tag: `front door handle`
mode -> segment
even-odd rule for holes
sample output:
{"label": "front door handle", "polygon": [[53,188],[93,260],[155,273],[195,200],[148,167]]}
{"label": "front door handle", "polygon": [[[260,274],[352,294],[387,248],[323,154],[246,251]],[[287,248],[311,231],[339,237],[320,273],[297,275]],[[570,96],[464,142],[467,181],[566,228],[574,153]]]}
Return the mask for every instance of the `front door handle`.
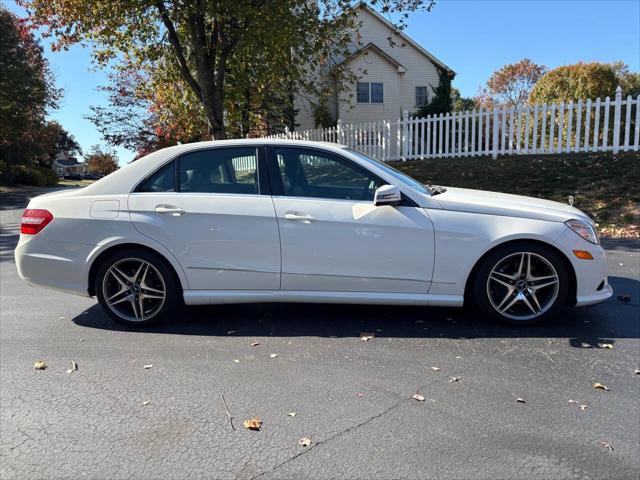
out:
{"label": "front door handle", "polygon": [[286,220],[295,221],[299,221],[305,223],[310,223],[315,221],[316,219],[310,215],[299,212],[296,212],[290,211],[285,213],[284,217]]}
{"label": "front door handle", "polygon": [[185,211],[177,206],[164,204],[160,204],[155,206],[155,212],[159,214],[167,214],[175,216],[179,216],[185,213]]}

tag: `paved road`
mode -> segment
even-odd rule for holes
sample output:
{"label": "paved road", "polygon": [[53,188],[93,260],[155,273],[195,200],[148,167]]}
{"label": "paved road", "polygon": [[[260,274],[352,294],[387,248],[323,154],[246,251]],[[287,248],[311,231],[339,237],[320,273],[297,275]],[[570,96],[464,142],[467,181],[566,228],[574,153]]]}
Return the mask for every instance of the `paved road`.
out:
{"label": "paved road", "polygon": [[[2,230],[0,234],[0,382],[0,478],[348,478],[371,479],[408,478],[638,478],[640,474],[640,376],[633,371],[640,367],[640,257],[638,244],[609,243],[611,281],[617,293],[631,294],[631,303],[613,300],[598,306],[568,312],[554,324],[522,328],[493,326],[470,313],[451,309],[304,305],[249,305],[188,309],[167,326],[141,331],[129,330],[112,323],[91,300],[29,287],[19,281],[12,256],[19,214],[25,198],[3,194]],[[242,421],[256,415],[265,422],[261,432],[244,430]],[[223,393],[234,419],[232,431],[221,397]],[[33,371],[33,363],[40,358],[49,365],[45,371]],[[362,342],[360,332],[375,332],[374,340]],[[312,439],[310,448],[297,445],[303,435]],[[71,375],[65,372],[73,359],[80,369]],[[592,389],[594,382],[606,384],[610,391]],[[418,388],[426,402],[410,399]],[[609,343],[613,348],[584,348]],[[569,399],[587,406],[585,411]]]}

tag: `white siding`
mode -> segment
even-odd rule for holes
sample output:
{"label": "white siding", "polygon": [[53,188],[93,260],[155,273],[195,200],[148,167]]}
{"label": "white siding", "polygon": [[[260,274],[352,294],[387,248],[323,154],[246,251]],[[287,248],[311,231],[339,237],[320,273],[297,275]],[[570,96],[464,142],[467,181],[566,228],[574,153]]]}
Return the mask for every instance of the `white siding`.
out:
{"label": "white siding", "polygon": [[[352,85],[351,89],[341,92],[338,107],[338,117],[345,123],[358,123],[398,117],[401,113],[399,76],[396,68],[387,61],[379,56],[375,51],[370,51],[365,55],[361,55],[353,59],[349,64],[349,68],[360,77],[360,82],[374,82],[383,83],[383,104],[369,103],[357,103],[356,92],[356,84]],[[363,75],[364,70],[368,73]],[[353,93],[353,97],[348,96]]]}
{"label": "white siding", "polygon": [[[365,45],[370,42],[374,44],[402,65],[407,71],[402,74],[396,74],[399,78],[399,96],[398,100],[401,110],[407,109],[412,113],[415,109],[415,86],[432,86],[437,87],[439,80],[438,70],[435,66],[426,56],[413,46],[409,44],[402,45],[403,41],[400,37],[394,36],[391,29],[365,8],[360,8],[358,14],[358,20],[360,24],[359,32],[362,44]],[[391,46],[388,39],[390,36],[395,39],[397,45]],[[432,89],[428,88],[429,94],[432,95]]]}
{"label": "white siding", "polygon": [[[359,123],[376,121],[399,117],[404,109],[411,113],[416,110],[415,86],[427,86],[429,96],[434,95],[430,85],[435,88],[439,81],[438,70],[428,57],[411,44],[404,42],[402,38],[394,35],[393,30],[366,8],[359,8],[357,21],[360,26],[353,47],[355,51],[371,42],[407,69],[404,73],[399,73],[396,67],[372,50],[369,50],[367,55],[361,55],[349,61],[349,68],[364,82],[382,82],[384,86],[384,104],[357,104],[356,99],[356,85],[352,86],[350,91],[341,92],[338,104],[334,101],[328,106],[343,123]],[[313,108],[303,96],[296,96],[295,107],[299,110],[296,118],[297,130],[314,129]],[[396,46],[389,45],[389,36],[395,38]],[[365,69],[367,74],[363,75]]]}

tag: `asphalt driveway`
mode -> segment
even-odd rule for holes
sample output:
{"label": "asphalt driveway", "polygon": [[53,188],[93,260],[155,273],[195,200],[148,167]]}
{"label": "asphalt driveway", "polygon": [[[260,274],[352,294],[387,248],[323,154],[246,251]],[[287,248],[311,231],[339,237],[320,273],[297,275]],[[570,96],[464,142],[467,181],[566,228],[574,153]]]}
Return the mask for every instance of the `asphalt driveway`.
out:
{"label": "asphalt driveway", "polygon": [[[18,221],[28,192],[0,196],[0,478],[339,478],[378,479],[401,478],[640,478],[640,374],[634,372],[640,368],[640,244],[608,241],[610,280],[617,294],[631,295],[629,303],[614,298],[602,305],[569,311],[552,324],[520,328],[497,326],[459,309],[268,304],[184,309],[170,324],[141,331],[127,329],[111,322],[93,300],[26,286],[18,279],[12,252],[18,237]],[[256,416],[264,422],[261,431],[248,431],[241,422]],[[35,360],[44,360],[49,368],[41,372],[33,369]],[[298,445],[301,437],[310,437],[311,446]],[[77,362],[78,371],[67,373],[71,360]],[[360,338],[363,331],[375,337],[365,342]],[[608,391],[593,388],[594,383],[606,384]],[[425,402],[410,398],[419,390]],[[223,395],[233,420],[227,418]]]}

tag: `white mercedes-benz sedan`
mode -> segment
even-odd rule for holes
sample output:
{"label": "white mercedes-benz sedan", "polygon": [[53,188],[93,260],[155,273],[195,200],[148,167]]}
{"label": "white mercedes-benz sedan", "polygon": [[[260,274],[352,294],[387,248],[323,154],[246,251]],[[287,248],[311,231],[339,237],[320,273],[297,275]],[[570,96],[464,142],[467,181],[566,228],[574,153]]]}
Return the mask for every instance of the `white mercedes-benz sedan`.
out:
{"label": "white mercedes-benz sedan", "polygon": [[46,194],[32,199],[22,217],[20,241],[14,253],[19,273],[26,282],[96,298],[114,320],[127,325],[147,325],[169,318],[180,304],[193,305],[250,302],[309,302],[452,306],[474,303],[488,316],[511,323],[527,324],[552,316],[562,307],[595,304],[613,295],[607,279],[606,258],[592,221],[577,208],[551,201],[483,191],[424,185],[383,163],[341,145],[291,140],[232,140],[189,144],[162,149],[126,166],[85,188]]}

